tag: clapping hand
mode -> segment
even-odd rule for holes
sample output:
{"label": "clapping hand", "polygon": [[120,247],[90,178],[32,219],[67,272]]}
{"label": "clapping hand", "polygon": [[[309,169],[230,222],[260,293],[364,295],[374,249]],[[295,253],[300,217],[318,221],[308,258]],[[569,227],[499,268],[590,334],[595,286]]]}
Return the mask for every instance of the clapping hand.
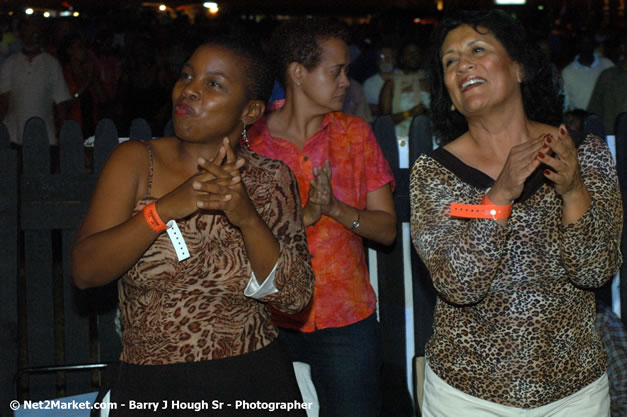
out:
{"label": "clapping hand", "polygon": [[547,166],[551,168],[544,171],[545,176],[554,183],[554,187],[557,193],[563,197],[567,197],[574,194],[583,192],[585,186],[583,182],[578,162],[577,152],[572,139],[568,133],[567,129],[562,125],[559,129],[559,133],[556,139],[548,135],[545,140],[546,148],[552,150],[553,156],[550,151],[540,153],[539,157]]}
{"label": "clapping hand", "polygon": [[[157,202],[157,210],[161,218],[166,222],[172,219],[179,219],[187,216],[195,212],[199,209],[212,209],[216,204],[215,200],[220,198],[215,194],[218,189],[222,190],[231,185],[235,185],[242,180],[239,174],[239,168],[245,164],[243,159],[236,160],[229,145],[222,145],[217,153],[211,161],[207,161],[201,158],[198,162],[200,169],[186,181],[162,197]],[[221,195],[223,199],[231,200],[230,192],[228,197]]]}
{"label": "clapping hand", "polygon": [[545,147],[545,134],[534,139],[529,140],[519,145],[512,147],[504,166],[489,194],[489,198],[494,204],[501,205],[507,205],[518,198],[522,193],[524,186],[526,180],[543,161],[539,156],[543,147],[548,153],[548,148]]}
{"label": "clapping hand", "polygon": [[311,181],[308,196],[308,200],[305,209],[311,223],[312,224],[319,220],[322,214],[329,215],[335,201],[331,184],[331,170],[328,159],[323,166],[313,168],[314,179]]}
{"label": "clapping hand", "polygon": [[193,183],[193,189],[206,193],[206,197],[198,200],[198,207],[204,210],[218,210],[224,212],[230,222],[237,227],[245,226],[247,221],[255,219],[258,214],[248,195],[247,191],[242,181],[240,169],[246,163],[242,158],[237,159],[226,137],[223,144],[215,157],[211,161],[199,160],[201,170],[211,175],[211,178]]}

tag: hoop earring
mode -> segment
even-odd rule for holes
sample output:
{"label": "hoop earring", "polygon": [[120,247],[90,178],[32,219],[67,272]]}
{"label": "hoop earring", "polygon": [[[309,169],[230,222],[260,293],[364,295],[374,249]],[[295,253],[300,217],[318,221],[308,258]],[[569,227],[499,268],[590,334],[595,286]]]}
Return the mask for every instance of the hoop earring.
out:
{"label": "hoop earring", "polygon": [[247,131],[246,127],[244,127],[241,134],[242,138],[243,139],[245,144],[247,148],[250,148],[249,144],[249,140]]}

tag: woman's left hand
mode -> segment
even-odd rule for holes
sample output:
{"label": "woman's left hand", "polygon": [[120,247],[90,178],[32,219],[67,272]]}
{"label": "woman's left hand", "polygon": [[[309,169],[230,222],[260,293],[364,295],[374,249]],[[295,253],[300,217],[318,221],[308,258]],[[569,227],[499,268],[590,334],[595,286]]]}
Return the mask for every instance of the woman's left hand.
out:
{"label": "woman's left hand", "polygon": [[211,161],[199,161],[200,167],[213,175],[214,179],[194,185],[196,189],[206,192],[211,195],[208,202],[205,202],[201,208],[205,210],[219,210],[224,212],[230,223],[240,228],[245,227],[247,222],[253,222],[259,218],[258,214],[249,197],[246,189],[242,181],[239,169],[244,164],[237,159],[227,139],[222,145],[223,151],[218,151],[218,156]]}
{"label": "woman's left hand", "polygon": [[331,181],[331,169],[328,159],[323,166],[313,168],[313,173],[316,180],[316,186],[318,194],[321,198],[316,203],[320,205],[322,214],[332,217],[334,217],[334,208],[335,210],[337,201],[334,196]]}
{"label": "woman's left hand", "polygon": [[545,176],[553,182],[556,192],[563,198],[585,194],[587,190],[582,178],[579,166],[576,148],[565,126],[561,124],[557,138],[550,135],[545,139],[545,146],[540,153],[538,159],[551,168],[544,171]]}

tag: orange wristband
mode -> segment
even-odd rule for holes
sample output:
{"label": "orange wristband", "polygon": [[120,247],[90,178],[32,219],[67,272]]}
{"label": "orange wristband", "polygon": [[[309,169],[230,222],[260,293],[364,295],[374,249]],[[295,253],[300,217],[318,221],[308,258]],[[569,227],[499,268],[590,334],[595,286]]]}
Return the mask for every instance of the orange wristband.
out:
{"label": "orange wristband", "polygon": [[159,216],[156,210],[156,202],[154,202],[144,207],[142,211],[145,219],[150,228],[154,231],[158,233],[165,231],[168,227],[162,220]]}
{"label": "orange wristband", "polygon": [[487,195],[485,195],[480,205],[475,205],[456,203],[451,203],[450,214],[452,217],[467,218],[477,218],[500,219],[508,218],[510,216],[513,204],[502,206],[495,205],[488,199]]}

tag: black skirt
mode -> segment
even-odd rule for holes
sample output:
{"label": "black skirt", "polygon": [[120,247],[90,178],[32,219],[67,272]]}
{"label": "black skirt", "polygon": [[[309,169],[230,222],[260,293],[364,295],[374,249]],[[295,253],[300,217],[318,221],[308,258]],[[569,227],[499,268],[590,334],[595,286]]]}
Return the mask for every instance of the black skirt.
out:
{"label": "black skirt", "polygon": [[294,416],[305,417],[308,404],[303,402],[296,380],[291,361],[281,341],[277,340],[265,347],[247,354],[222,359],[164,365],[135,365],[122,362],[118,368],[109,376],[111,383],[101,389],[100,399],[110,388],[109,417],[141,417],[270,416]]}

